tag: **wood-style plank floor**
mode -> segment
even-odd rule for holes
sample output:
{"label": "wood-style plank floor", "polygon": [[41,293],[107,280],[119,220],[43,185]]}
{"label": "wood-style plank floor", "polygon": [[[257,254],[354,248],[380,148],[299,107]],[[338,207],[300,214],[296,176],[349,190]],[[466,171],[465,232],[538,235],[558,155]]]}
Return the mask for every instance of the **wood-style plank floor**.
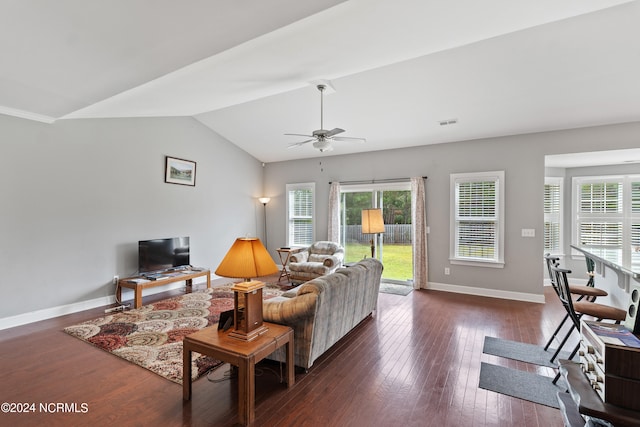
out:
{"label": "wood-style plank floor", "polygon": [[[477,388],[481,361],[553,376],[553,370],[482,354],[485,335],[543,345],[564,313],[551,288],[545,288],[546,305],[425,290],[415,291],[407,296],[380,294],[378,310],[320,358],[308,372],[296,369],[296,383],[290,390],[278,381],[279,364],[262,364],[256,383],[256,426],[562,426],[559,410],[498,394]],[[234,426],[237,421],[237,387],[234,380],[215,382],[202,378],[194,382],[192,401],[183,402],[181,386],[64,333],[64,327],[103,315],[105,311],[101,308],[0,331],[0,402],[47,404],[58,403],[77,405],[77,412],[65,413],[50,405],[51,413],[36,412],[15,414],[0,413],[0,426]],[[144,298],[146,304],[181,292],[176,290]],[[210,375],[211,379],[220,379],[229,367],[225,365]]]}

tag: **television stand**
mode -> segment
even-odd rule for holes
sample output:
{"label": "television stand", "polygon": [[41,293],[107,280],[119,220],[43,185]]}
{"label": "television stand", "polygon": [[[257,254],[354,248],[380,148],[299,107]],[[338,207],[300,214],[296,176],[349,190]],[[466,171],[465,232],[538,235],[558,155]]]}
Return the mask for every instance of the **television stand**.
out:
{"label": "television stand", "polygon": [[122,288],[126,288],[134,290],[134,308],[140,308],[142,305],[142,290],[145,289],[164,285],[181,281],[185,281],[187,288],[191,290],[193,278],[206,276],[207,280],[207,288],[211,288],[210,269],[189,269],[187,270],[168,270],[154,275],[155,280],[150,280],[144,275],[123,278],[118,281],[116,293],[116,297],[117,301],[121,301],[121,294]]}

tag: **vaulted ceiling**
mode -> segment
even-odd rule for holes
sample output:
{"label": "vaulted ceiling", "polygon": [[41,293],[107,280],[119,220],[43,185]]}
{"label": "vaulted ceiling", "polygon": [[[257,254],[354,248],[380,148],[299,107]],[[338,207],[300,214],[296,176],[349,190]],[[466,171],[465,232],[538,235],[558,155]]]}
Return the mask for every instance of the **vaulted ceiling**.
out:
{"label": "vaulted ceiling", "polygon": [[366,137],[367,143],[335,142],[333,155],[640,120],[640,2],[619,0],[483,0],[345,0],[252,0],[236,1],[112,0],[108,1],[58,0],[2,0],[0,8],[0,113],[51,123],[57,120],[120,117],[192,116],[262,162],[325,156],[307,144],[293,149],[287,146],[302,139],[284,133],[308,134],[320,127],[320,98],[315,83],[328,80],[336,92],[324,96],[324,128],[345,128],[344,136]]}

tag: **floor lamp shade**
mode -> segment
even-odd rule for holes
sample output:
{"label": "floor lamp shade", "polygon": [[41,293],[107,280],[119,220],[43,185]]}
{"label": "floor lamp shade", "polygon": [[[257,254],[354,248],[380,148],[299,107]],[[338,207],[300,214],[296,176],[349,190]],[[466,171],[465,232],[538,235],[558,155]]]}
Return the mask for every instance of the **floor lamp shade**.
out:
{"label": "floor lamp shade", "polygon": [[362,210],[362,234],[369,234],[384,233],[384,223],[382,213],[382,209],[376,208],[378,209],[366,209]]}
{"label": "floor lamp shade", "polygon": [[[375,234],[384,233],[384,223],[382,213],[382,209],[378,208],[371,209],[362,209],[362,234]],[[371,257],[375,259],[375,247],[374,240],[373,237],[370,241],[371,249]]]}
{"label": "floor lamp shade", "polygon": [[266,249],[258,238],[238,238],[234,243],[216,270],[215,274],[223,277],[238,278],[242,278],[247,281],[254,277],[264,276],[277,273],[278,268]]}

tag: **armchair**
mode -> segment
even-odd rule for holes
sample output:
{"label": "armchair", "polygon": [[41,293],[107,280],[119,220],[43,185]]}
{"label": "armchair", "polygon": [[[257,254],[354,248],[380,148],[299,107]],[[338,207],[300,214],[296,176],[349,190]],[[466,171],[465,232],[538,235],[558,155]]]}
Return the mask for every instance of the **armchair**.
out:
{"label": "armchair", "polygon": [[317,241],[307,248],[291,255],[289,263],[290,279],[296,282],[305,282],[317,277],[323,276],[332,273],[341,266],[344,259],[344,248],[335,242],[325,241]]}

